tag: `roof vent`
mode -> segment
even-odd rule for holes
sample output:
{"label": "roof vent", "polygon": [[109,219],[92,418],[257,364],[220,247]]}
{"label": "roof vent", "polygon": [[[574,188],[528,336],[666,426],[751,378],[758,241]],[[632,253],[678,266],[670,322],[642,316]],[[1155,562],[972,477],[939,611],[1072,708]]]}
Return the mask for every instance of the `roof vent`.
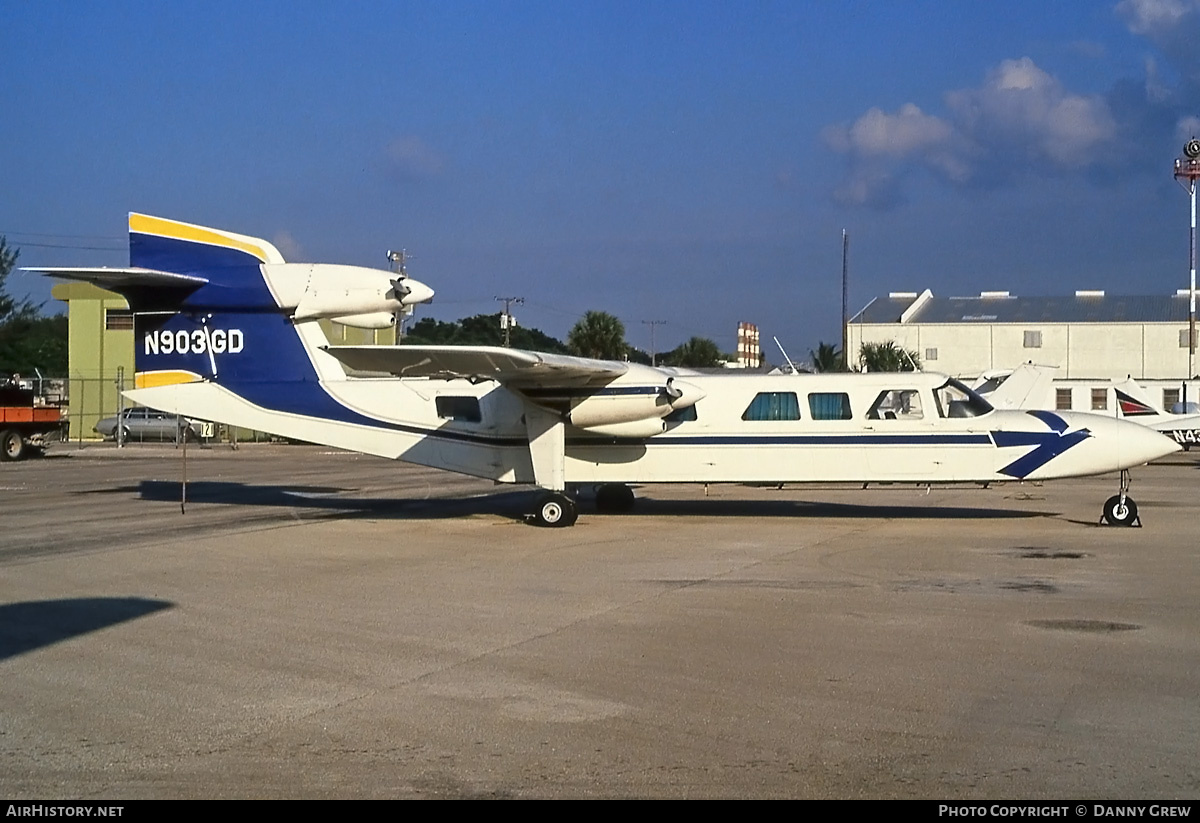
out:
{"label": "roof vent", "polygon": [[1103,290],[1075,290],[1075,297],[1105,297],[1105,291]]}
{"label": "roof vent", "polygon": [[980,291],[980,298],[1006,298],[1011,297],[1010,291]]}
{"label": "roof vent", "polygon": [[889,298],[894,299],[911,298],[915,298],[919,295],[915,292],[889,292]]}

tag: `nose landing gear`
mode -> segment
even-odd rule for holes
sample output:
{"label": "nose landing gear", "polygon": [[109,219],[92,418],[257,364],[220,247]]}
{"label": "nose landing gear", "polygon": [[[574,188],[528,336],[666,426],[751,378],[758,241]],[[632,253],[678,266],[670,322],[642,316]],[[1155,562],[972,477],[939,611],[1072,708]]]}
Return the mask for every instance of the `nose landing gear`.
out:
{"label": "nose landing gear", "polygon": [[1103,508],[1102,521],[1112,526],[1141,526],[1136,503],[1127,493],[1130,485],[1130,476],[1128,470],[1121,470],[1119,493],[1109,498],[1105,503]]}

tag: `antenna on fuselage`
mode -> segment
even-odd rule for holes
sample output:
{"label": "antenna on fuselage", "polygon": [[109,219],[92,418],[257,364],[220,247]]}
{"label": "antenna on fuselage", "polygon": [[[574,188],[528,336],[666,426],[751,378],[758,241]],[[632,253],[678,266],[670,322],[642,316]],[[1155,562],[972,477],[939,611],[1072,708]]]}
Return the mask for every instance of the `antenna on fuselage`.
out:
{"label": "antenna on fuselage", "polygon": [[798,370],[793,362],[787,354],[782,345],[776,336],[773,336],[773,339],[791,370],[792,374],[797,374]]}

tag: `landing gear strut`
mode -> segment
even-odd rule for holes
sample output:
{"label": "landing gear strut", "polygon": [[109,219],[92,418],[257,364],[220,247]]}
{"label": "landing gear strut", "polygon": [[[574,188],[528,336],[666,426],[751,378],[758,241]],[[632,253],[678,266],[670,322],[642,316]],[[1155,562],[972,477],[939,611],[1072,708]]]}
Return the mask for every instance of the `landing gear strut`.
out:
{"label": "landing gear strut", "polygon": [[537,525],[547,527],[567,527],[572,525],[577,521],[578,511],[575,501],[567,495],[561,492],[549,492],[540,496],[534,516]]}
{"label": "landing gear strut", "polygon": [[1119,493],[1110,498],[1105,502],[1103,510],[1103,521],[1109,525],[1118,526],[1141,526],[1136,503],[1127,493],[1130,485],[1130,476],[1128,470],[1121,470]]}
{"label": "landing gear strut", "polygon": [[599,487],[596,492],[596,507],[598,511],[608,513],[622,513],[630,511],[634,507],[635,501],[634,493],[630,487],[624,484],[606,484]]}

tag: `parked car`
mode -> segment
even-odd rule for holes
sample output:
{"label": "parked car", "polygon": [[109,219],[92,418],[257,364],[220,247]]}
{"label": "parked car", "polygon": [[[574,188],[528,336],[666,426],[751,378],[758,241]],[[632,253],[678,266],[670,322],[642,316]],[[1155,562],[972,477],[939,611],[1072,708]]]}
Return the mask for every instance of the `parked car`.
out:
{"label": "parked car", "polygon": [[[204,433],[205,424],[200,421],[194,421],[175,415],[143,407],[125,409],[120,418],[120,426],[123,431],[123,439],[127,442],[134,442],[152,440],[161,441],[180,442],[181,435],[189,440],[198,441]],[[113,416],[100,420],[93,429],[105,438],[117,440],[118,424],[118,416]]]}

